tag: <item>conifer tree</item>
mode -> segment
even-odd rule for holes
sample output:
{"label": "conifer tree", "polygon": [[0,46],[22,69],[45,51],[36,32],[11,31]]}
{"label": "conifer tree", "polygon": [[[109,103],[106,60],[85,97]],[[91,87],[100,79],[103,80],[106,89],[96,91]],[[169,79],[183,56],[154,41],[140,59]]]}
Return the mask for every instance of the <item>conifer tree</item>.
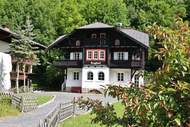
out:
{"label": "conifer tree", "polygon": [[[24,75],[24,83],[23,81],[24,87],[24,93],[25,91],[26,82],[25,79],[26,76],[25,71],[26,66],[25,62],[29,62],[31,63],[30,67],[30,71],[32,67],[32,64],[36,63],[38,60],[36,54],[36,53],[33,48],[32,45],[34,37],[35,36],[33,32],[33,28],[32,21],[31,21],[29,16],[27,16],[25,26],[24,24],[23,28],[19,28],[18,33],[19,38],[13,39],[12,43],[10,45],[10,52],[13,58],[16,62],[16,73],[17,71],[16,78],[16,90],[18,94],[19,92],[19,72],[21,69]],[[21,68],[18,66],[22,65]],[[31,74],[31,71],[30,72]]]}

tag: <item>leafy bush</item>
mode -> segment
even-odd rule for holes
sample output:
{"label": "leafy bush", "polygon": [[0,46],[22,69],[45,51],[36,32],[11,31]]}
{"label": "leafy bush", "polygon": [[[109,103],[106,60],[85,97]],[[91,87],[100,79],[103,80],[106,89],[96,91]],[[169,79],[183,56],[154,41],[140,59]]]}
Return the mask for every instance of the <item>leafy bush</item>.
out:
{"label": "leafy bush", "polygon": [[186,75],[189,74],[190,70],[189,43],[190,45],[190,30],[188,22],[184,22],[180,19],[178,19],[172,28],[162,27],[155,24],[151,27],[149,27],[148,32],[153,36],[156,43],[160,43],[163,45],[159,49],[154,51],[155,57],[162,61],[162,65],[156,72],[151,74],[149,83],[144,88],[132,87],[124,88],[120,86],[115,86],[109,85],[107,89],[105,89],[105,95],[108,95],[118,99],[125,106],[125,110],[122,117],[117,117],[112,105],[107,104],[106,106],[103,106],[102,102],[98,101],[88,100],[79,100],[81,106],[87,106],[88,108],[92,108],[92,113],[96,114],[96,116],[93,120],[94,123],[100,123],[109,127],[116,125],[120,125],[124,127],[137,127],[141,126],[146,127],[189,127],[190,125],[190,84],[186,82]]}

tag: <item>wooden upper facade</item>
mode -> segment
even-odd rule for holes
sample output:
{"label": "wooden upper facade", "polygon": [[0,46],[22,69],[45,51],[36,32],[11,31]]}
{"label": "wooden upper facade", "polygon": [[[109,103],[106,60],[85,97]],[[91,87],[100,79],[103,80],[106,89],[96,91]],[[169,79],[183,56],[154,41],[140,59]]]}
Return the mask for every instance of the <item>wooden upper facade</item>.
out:
{"label": "wooden upper facade", "polygon": [[145,64],[146,56],[147,58],[148,42],[149,42],[148,35],[142,32],[137,31],[132,29],[125,29],[120,27],[116,27],[110,26],[106,24],[100,23],[95,23],[93,24],[87,25],[74,30],[74,31],[67,35],[64,35],[60,37],[53,43],[48,47],[48,50],[53,48],[57,48],[63,51],[58,61],[55,61],[54,64],[55,66],[63,68],[72,67],[76,67],[76,68],[80,67],[93,65],[98,66],[107,66],[113,68],[136,68],[143,69]]}

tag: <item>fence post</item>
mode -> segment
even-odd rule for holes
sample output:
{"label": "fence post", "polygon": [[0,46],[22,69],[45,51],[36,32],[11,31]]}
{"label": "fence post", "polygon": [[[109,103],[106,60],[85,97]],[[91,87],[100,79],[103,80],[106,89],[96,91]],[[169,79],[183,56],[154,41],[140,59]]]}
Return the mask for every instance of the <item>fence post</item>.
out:
{"label": "fence post", "polygon": [[76,109],[75,102],[75,98],[74,96],[73,103],[73,115],[75,118],[75,107]]}
{"label": "fence post", "polygon": [[59,111],[58,112],[59,120],[61,120],[61,114],[62,104],[60,103]]}
{"label": "fence post", "polygon": [[22,95],[21,98],[21,112],[24,112],[24,99]]}

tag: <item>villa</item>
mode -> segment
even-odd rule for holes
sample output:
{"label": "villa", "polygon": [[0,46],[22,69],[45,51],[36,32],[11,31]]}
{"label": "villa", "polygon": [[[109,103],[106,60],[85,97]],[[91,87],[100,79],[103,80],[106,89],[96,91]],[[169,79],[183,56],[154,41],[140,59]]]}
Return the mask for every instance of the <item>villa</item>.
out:
{"label": "villa", "polygon": [[53,49],[59,49],[62,53],[58,60],[53,62],[55,66],[63,70],[65,74],[64,77],[64,81],[63,85],[66,91],[75,92],[89,92],[93,90],[101,91],[102,87],[109,84],[115,84],[124,86],[128,86],[132,83],[140,86],[144,84],[144,73],[145,63],[147,58],[149,43],[149,36],[145,33],[129,28],[122,28],[122,24],[118,24],[117,26],[112,26],[99,22],[97,22],[92,24],[86,25],[74,30],[70,33],[66,35],[61,36],[50,45],[48,46],[47,50]]}

